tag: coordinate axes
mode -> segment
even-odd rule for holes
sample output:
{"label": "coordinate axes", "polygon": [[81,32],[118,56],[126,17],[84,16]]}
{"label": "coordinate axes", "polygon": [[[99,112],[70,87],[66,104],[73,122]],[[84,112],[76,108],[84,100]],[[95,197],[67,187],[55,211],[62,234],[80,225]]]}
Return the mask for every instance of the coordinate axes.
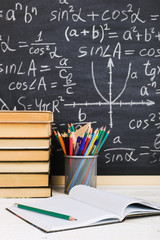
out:
{"label": "coordinate axes", "polygon": [[101,92],[97,86],[95,76],[94,63],[92,60],[91,65],[91,74],[93,83],[96,91],[103,101],[94,102],[90,103],[86,101],[86,102],[81,103],[75,102],[68,104],[64,104],[64,106],[70,107],[70,106],[74,107],[79,106],[102,106],[106,105],[109,106],[109,112],[108,110],[109,115],[110,123],[109,122],[110,128],[113,128],[113,107],[114,105],[118,105],[121,107],[124,105],[126,105],[133,107],[131,106],[140,105],[150,106],[156,103],[148,99],[145,102],[144,100],[138,101],[132,101],[132,100],[128,102],[119,100],[122,95],[127,87],[127,84],[130,77],[130,74],[132,63],[129,63],[128,72],[123,88],[117,97],[113,99],[112,95],[113,91],[114,82],[113,81],[113,71],[114,65],[111,57],[108,61],[107,68],[109,69],[108,73],[109,75],[108,88],[108,98],[104,97]]}

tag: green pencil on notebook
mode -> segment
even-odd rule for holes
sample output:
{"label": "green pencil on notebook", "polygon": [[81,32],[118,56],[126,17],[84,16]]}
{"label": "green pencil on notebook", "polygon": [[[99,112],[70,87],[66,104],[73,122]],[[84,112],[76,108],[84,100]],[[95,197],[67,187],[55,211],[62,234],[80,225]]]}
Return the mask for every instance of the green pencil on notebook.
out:
{"label": "green pencil on notebook", "polygon": [[46,210],[33,207],[20,204],[16,203],[15,202],[15,206],[21,209],[30,211],[46,215],[54,217],[59,218],[66,220],[73,221],[78,219],[76,219],[68,215],[63,214],[59,213]]}

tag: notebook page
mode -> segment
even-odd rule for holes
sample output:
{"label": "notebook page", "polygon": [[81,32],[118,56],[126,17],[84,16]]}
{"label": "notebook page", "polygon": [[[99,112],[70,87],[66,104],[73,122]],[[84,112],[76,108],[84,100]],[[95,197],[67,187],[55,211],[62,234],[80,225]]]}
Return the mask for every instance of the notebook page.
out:
{"label": "notebook page", "polygon": [[145,206],[140,204],[133,204],[131,205],[130,205],[125,209],[124,214],[126,216],[143,215],[141,214],[145,215],[145,214],[147,215],[152,214],[152,215],[157,213],[157,214],[159,213],[160,215],[160,210],[154,209],[150,207]]}
{"label": "notebook page", "polygon": [[110,221],[115,221],[116,217],[116,216],[112,214],[96,208],[92,206],[87,205],[84,203],[71,199],[67,196],[56,196],[54,197],[48,198],[44,200],[40,200],[33,204],[28,204],[26,205],[30,206],[47,210],[65,214],[73,217],[77,219],[76,221],[70,221],[41,214],[21,209],[17,208],[18,207],[13,206],[9,208],[8,209],[27,221],[33,224],[46,231],[59,231],[59,230],[75,228],[94,224],[94,223],[103,219],[108,219],[108,223]]}
{"label": "notebook page", "polygon": [[138,201],[138,199],[131,198],[117,194],[108,192],[108,191],[98,189],[83,185],[77,185],[70,190],[69,196],[75,199],[79,199],[80,201],[88,203],[90,205],[95,206],[99,208],[107,211],[117,215],[122,219],[125,208],[130,204],[134,203]]}

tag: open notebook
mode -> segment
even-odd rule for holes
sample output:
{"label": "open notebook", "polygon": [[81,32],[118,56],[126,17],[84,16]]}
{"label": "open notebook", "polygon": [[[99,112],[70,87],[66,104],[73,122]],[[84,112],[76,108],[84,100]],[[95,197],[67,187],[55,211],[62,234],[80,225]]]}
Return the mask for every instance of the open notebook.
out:
{"label": "open notebook", "polygon": [[8,210],[21,218],[31,224],[46,232],[50,232],[73,229],[78,228],[99,225],[111,223],[119,222],[123,221],[126,217],[130,217],[147,215],[151,215],[160,214],[160,204],[155,204],[151,202],[147,202],[140,199],[128,197],[109,192],[104,190],[100,190],[83,185],[79,185],[72,188],[69,195],[62,195],[56,196],[35,202],[27,205],[38,208],[61,213],[72,216],[78,220],[74,221],[70,221],[57,218],[25,210],[20,209],[15,206],[12,206],[6,209]]}

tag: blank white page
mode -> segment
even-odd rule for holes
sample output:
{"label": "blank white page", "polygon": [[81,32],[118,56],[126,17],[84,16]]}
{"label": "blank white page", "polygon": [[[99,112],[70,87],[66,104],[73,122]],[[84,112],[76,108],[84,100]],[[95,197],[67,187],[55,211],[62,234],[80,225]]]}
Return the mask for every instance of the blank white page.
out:
{"label": "blank white page", "polygon": [[69,196],[75,199],[78,199],[83,202],[86,202],[93,206],[97,206],[96,207],[112,213],[119,216],[120,220],[121,219],[123,218],[123,214],[126,207],[127,206],[132,203],[138,202],[138,199],[131,198],[117,194],[111,193],[107,191],[98,189],[83,185],[78,185],[71,189]]}
{"label": "blank white page", "polygon": [[75,228],[94,224],[94,223],[103,219],[110,219],[107,221],[115,221],[116,217],[115,215],[98,208],[91,206],[79,201],[77,201],[73,199],[66,195],[62,195],[64,196],[57,196],[45,199],[46,200],[38,200],[36,203],[32,204],[28,204],[26,205],[30,206],[47,210],[64,214],[71,216],[77,219],[76,221],[70,221],[41,214],[21,209],[15,206],[8,208],[10,210],[22,218],[33,224],[46,231],[55,231],[59,230]]}

